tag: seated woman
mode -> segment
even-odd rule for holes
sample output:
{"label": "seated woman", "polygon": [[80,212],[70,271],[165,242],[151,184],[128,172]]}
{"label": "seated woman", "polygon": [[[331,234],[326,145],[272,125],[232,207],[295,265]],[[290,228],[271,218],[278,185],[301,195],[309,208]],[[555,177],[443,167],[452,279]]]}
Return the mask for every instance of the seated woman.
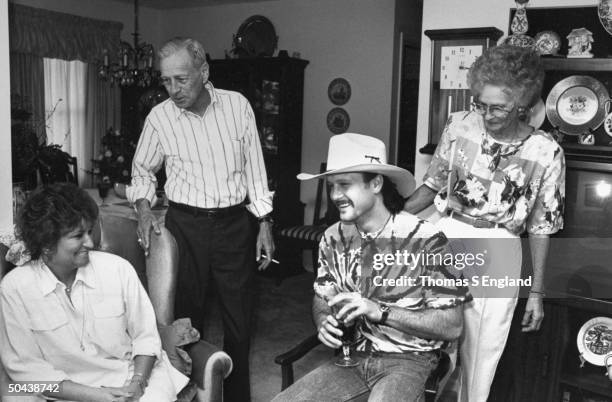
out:
{"label": "seated woman", "polygon": [[114,255],[93,250],[92,229],[98,217],[98,208],[92,198],[83,190],[71,184],[62,183],[50,186],[33,193],[24,206],[17,225],[17,233],[31,254],[32,260],[8,273],[0,284],[0,352],[2,363],[13,381],[59,382],[59,392],[46,392],[41,396],[74,401],[173,401],[189,379],[173,368],[162,350],[151,303],[133,268],[126,260]]}

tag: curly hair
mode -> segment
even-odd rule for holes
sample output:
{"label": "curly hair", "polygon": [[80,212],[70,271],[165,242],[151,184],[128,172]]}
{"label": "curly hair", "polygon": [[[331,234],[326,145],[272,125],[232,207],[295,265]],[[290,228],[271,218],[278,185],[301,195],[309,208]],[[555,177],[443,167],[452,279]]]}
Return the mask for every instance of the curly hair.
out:
{"label": "curly hair", "polygon": [[[383,198],[383,202],[385,206],[392,214],[396,214],[403,210],[405,200],[399,193],[395,184],[387,176],[381,175],[383,178],[383,184],[381,192]],[[364,172],[362,173],[364,180],[364,182],[368,183],[376,177],[378,173]]]}
{"label": "curly hair", "polygon": [[468,73],[468,85],[474,94],[478,94],[486,84],[506,87],[520,106],[527,107],[533,106],[540,99],[545,74],[539,55],[531,49],[508,45],[501,45],[486,49],[481,56],[476,59]]}
{"label": "curly hair", "polygon": [[17,221],[17,235],[24,243],[32,259],[39,259],[44,249],[55,250],[58,242],[62,236],[80,226],[83,220],[88,224],[92,224],[98,219],[98,208],[94,200],[82,189],[71,183],[56,183],[34,191],[27,200],[21,211]]}
{"label": "curly hair", "polygon": [[202,44],[197,40],[189,38],[175,37],[164,44],[158,52],[159,59],[164,59],[185,48],[191,56],[194,68],[201,68],[206,62],[206,53]]}

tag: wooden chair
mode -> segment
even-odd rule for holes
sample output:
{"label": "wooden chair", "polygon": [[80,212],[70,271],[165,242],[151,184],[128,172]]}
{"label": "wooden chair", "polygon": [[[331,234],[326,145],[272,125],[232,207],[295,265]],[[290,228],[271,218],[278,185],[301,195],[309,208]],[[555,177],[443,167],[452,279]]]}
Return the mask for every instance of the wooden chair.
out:
{"label": "wooden chair", "polygon": [[73,171],[69,172],[68,176],[66,181],[71,182],[78,186],[78,171],[77,158],[73,156],[69,158],[68,164],[71,166],[71,170]]}
{"label": "wooden chair", "polygon": [[[311,249],[313,268],[315,274],[318,260],[318,245],[327,227],[339,220],[338,210],[330,199],[329,188],[326,184],[324,179],[320,179],[317,186],[314,215],[312,225],[295,226],[282,229],[278,232],[277,237],[291,242],[289,244],[301,249]],[[293,384],[294,380],[293,364],[321,343],[315,332],[292,349],[276,357],[274,362],[281,366],[282,383],[281,391]],[[427,402],[435,401],[440,383],[449,372],[451,364],[448,354],[442,352],[437,368],[432,372],[427,381],[425,394]],[[325,191],[327,202],[327,208],[325,214],[321,217],[323,191]],[[320,173],[326,172],[326,163],[320,163]]]}
{"label": "wooden chair", "polygon": [[[335,222],[339,219],[338,211],[334,204],[330,199],[328,186],[326,184],[325,179],[318,180],[315,200],[313,220],[311,225],[301,225],[282,228],[276,232],[276,238],[283,243],[283,247],[290,249],[305,250],[311,250],[313,267],[316,268],[318,257],[318,245],[327,227]],[[326,200],[327,200],[325,213],[321,216],[323,195],[325,191]],[[320,173],[326,172],[326,163],[321,163],[320,168]]]}
{"label": "wooden chair", "polygon": [[[290,350],[280,355],[275,358],[275,363],[280,365],[282,378],[281,391],[290,386],[294,381],[294,377],[293,364],[321,343],[316,334],[316,332]],[[425,385],[425,402],[435,402],[442,381],[449,372],[451,365],[450,357],[447,353],[442,351],[438,365],[432,372],[428,378]],[[367,401],[368,394],[358,399],[356,401]]]}

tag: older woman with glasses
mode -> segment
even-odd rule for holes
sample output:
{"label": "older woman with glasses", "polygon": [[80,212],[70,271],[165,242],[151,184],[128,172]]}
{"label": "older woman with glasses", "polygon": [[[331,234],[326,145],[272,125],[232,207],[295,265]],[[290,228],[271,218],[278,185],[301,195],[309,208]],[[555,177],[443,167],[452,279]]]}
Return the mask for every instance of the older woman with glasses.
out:
{"label": "older woman with glasses", "polygon": [[563,150],[548,133],[533,128],[528,123],[532,108],[540,98],[544,75],[539,56],[529,49],[504,45],[487,49],[474,63],[468,72],[468,81],[474,100],[471,111],[454,113],[450,115],[421,187],[406,201],[405,210],[416,214],[433,203],[442,216],[437,225],[448,237],[463,239],[469,253],[485,253],[484,265],[464,270],[463,274],[471,280],[474,301],[464,307],[465,328],[460,347],[462,369],[460,399],[469,402],[486,401],[496,368],[505,345],[518,295],[518,286],[501,287],[484,281],[485,277],[520,279],[522,259],[520,237],[525,230],[529,236],[533,274],[522,284],[531,285],[522,322],[523,331],[539,330],[544,315],[542,301],[544,294],[543,277],[550,235],[562,228],[565,185],[565,166]]}
{"label": "older woman with glasses", "polygon": [[98,216],[98,207],[92,198],[83,190],[71,184],[56,184],[33,192],[24,206],[18,224],[18,234],[32,257],[31,261],[10,271],[0,283],[0,358],[12,381],[25,381],[39,384],[32,390],[44,399],[79,401],[135,401],[168,402],[176,400],[178,392],[189,380],[173,368],[162,349],[152,306],[133,268],[126,260],[111,254],[93,250],[92,231]]}

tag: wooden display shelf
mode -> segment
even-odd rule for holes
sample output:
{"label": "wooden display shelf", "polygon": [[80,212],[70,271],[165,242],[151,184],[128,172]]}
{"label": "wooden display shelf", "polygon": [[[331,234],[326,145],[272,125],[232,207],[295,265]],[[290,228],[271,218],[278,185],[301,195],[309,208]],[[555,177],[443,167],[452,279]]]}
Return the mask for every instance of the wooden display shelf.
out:
{"label": "wooden display shelf", "polygon": [[563,148],[565,153],[566,160],[575,160],[594,161],[612,163],[612,146],[600,145],[586,145],[575,143],[563,142],[560,144]]}
{"label": "wooden display shelf", "polygon": [[563,293],[555,293],[549,292],[546,301],[552,303],[568,307],[601,314],[612,315],[612,301],[606,300],[589,298]]}
{"label": "wooden display shelf", "polygon": [[553,58],[549,58],[543,57],[542,60],[545,70],[550,71],[571,71],[584,72],[591,71],[612,72],[612,58],[567,58],[563,57]]}
{"label": "wooden display shelf", "polygon": [[608,396],[612,395],[612,381],[609,381],[604,375],[604,369],[602,366],[600,374],[595,373],[577,374],[579,375],[565,373],[561,375],[560,382],[580,389],[585,390],[601,395]]}

